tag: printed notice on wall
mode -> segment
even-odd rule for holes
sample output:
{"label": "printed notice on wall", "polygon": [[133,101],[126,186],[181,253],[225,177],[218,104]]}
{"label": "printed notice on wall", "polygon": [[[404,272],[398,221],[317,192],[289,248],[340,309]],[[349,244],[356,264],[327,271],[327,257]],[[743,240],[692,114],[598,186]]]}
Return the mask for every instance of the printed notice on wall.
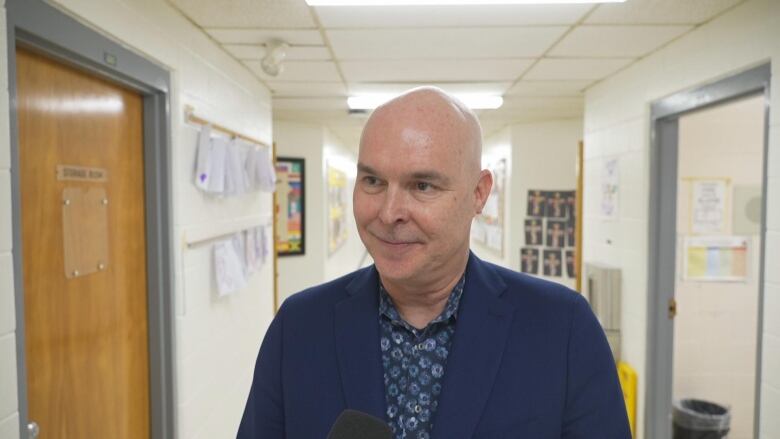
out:
{"label": "printed notice on wall", "polygon": [[747,266],[748,238],[740,236],[686,236],[684,242],[684,280],[691,281],[718,282],[726,282],[745,281],[747,277]]}
{"label": "printed notice on wall", "polygon": [[726,205],[726,193],[728,180],[724,179],[714,179],[712,180],[694,180],[692,189],[691,218],[691,229],[693,234],[717,234],[725,232],[724,225]]}
{"label": "printed notice on wall", "polygon": [[601,189],[601,212],[603,216],[609,219],[616,219],[618,215],[619,178],[619,162],[617,158],[612,158],[605,161],[603,171]]}

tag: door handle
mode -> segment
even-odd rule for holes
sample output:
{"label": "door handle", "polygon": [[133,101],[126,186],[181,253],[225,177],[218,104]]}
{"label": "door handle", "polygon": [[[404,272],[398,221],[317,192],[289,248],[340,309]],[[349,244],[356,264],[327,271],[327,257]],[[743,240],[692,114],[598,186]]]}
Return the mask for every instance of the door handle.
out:
{"label": "door handle", "polygon": [[34,421],[32,421],[27,424],[28,439],[34,439],[38,438],[40,430],[39,425]]}

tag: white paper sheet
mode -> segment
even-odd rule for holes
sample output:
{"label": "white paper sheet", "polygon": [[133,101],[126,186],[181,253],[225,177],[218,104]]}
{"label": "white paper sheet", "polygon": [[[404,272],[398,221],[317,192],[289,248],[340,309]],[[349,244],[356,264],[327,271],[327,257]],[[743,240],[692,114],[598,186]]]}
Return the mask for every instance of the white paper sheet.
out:
{"label": "white paper sheet", "polygon": [[236,237],[215,243],[214,248],[214,258],[215,274],[217,285],[217,292],[220,297],[232,294],[245,287],[247,281],[243,261],[243,256],[240,251],[236,246]]}
{"label": "white paper sheet", "polygon": [[212,150],[211,137],[211,127],[208,125],[203,126],[198,135],[197,155],[194,179],[195,186],[202,190],[208,191],[210,182],[211,172],[211,154]]}

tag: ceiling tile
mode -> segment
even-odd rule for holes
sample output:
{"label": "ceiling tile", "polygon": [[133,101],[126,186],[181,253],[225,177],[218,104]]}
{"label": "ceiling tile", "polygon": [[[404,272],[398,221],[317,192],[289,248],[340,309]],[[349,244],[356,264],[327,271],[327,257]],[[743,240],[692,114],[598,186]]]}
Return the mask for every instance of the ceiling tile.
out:
{"label": "ceiling tile", "polygon": [[[289,46],[285,60],[331,60],[330,53],[326,46]],[[238,59],[245,60],[255,59],[254,60],[262,59],[266,53],[265,46],[260,44],[226,44],[222,47]]]}
{"label": "ceiling tile", "polygon": [[244,62],[251,70],[264,80],[271,81],[310,81],[337,82],[342,81],[333,62],[327,61],[287,61],[283,63],[284,69],[282,73],[276,77],[272,77],[263,72],[260,61],[254,60],[249,60]]}
{"label": "ceiling tile", "polygon": [[588,18],[584,23],[623,24],[701,24],[727,9],[741,2],[741,0],[631,0],[623,3],[609,4],[601,4]]}
{"label": "ceiling tile", "polygon": [[425,86],[433,86],[438,87],[449,93],[480,93],[502,95],[512,83],[510,82],[482,82],[460,83],[440,83],[423,82],[419,83],[347,83],[348,90],[351,95],[376,93],[399,94],[416,87]]}
{"label": "ceiling tile", "polygon": [[275,97],[303,97],[326,96],[347,96],[346,87],[340,82],[289,82],[267,81],[268,86],[270,87]]}
{"label": "ceiling tile", "polygon": [[407,29],[349,30],[328,30],[327,34],[336,56],[341,60],[385,59],[429,59],[448,58],[452,59],[475,58],[511,58],[536,57],[543,54],[568,28],[563,26],[548,26],[550,27],[500,28]]}
{"label": "ceiling tile", "polygon": [[500,60],[419,60],[414,62],[393,60],[385,61],[348,61],[339,63],[346,80],[350,82],[385,81],[397,81],[427,82],[500,81],[514,80],[528,68],[533,60],[527,59],[504,59]]}
{"label": "ceiling tile", "polygon": [[528,96],[578,96],[582,95],[582,90],[594,82],[591,80],[560,81],[529,81],[523,80],[514,85],[511,89],[507,91],[507,95]]}
{"label": "ceiling tile", "polygon": [[314,9],[324,27],[329,28],[426,27],[457,26],[505,26],[573,24],[593,7],[589,5],[480,5],[478,6],[413,6],[403,7],[393,6],[345,7],[341,8],[327,7],[318,7]]}
{"label": "ceiling tile", "polygon": [[611,74],[635,60],[631,58],[604,58],[602,59],[542,59],[524,75],[523,79],[530,80],[594,80],[601,79]]}
{"label": "ceiling tile", "polygon": [[549,55],[556,56],[592,56],[615,57],[641,57],[692,29],[692,26],[641,26],[578,26],[553,48]]}
{"label": "ceiling tile", "polygon": [[201,27],[245,27],[280,28],[309,28],[316,27],[309,8],[304,0],[287,0],[283,1],[275,0],[168,0],[178,9]]}
{"label": "ceiling tile", "polygon": [[273,98],[272,103],[274,109],[283,110],[293,110],[297,109],[306,110],[347,110],[348,108],[346,98],[342,97],[337,98]]}
{"label": "ceiling tile", "polygon": [[203,29],[216,40],[221,43],[226,44],[262,44],[273,39],[279,39],[284,41],[291,45],[306,45],[323,46],[324,42],[318,30],[283,30],[261,29],[240,29],[218,28],[207,28]]}
{"label": "ceiling tile", "polygon": [[564,109],[580,111],[584,104],[584,96],[572,97],[535,97],[513,96],[507,96],[504,100],[501,110],[507,111],[554,109]]}

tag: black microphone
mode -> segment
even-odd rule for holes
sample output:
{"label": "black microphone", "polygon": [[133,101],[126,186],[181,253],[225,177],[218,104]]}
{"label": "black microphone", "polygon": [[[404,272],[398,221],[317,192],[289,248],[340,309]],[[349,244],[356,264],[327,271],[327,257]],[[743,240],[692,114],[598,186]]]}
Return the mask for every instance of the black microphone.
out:
{"label": "black microphone", "polygon": [[390,428],[383,420],[362,412],[350,409],[346,409],[338,417],[326,439],[394,439]]}

